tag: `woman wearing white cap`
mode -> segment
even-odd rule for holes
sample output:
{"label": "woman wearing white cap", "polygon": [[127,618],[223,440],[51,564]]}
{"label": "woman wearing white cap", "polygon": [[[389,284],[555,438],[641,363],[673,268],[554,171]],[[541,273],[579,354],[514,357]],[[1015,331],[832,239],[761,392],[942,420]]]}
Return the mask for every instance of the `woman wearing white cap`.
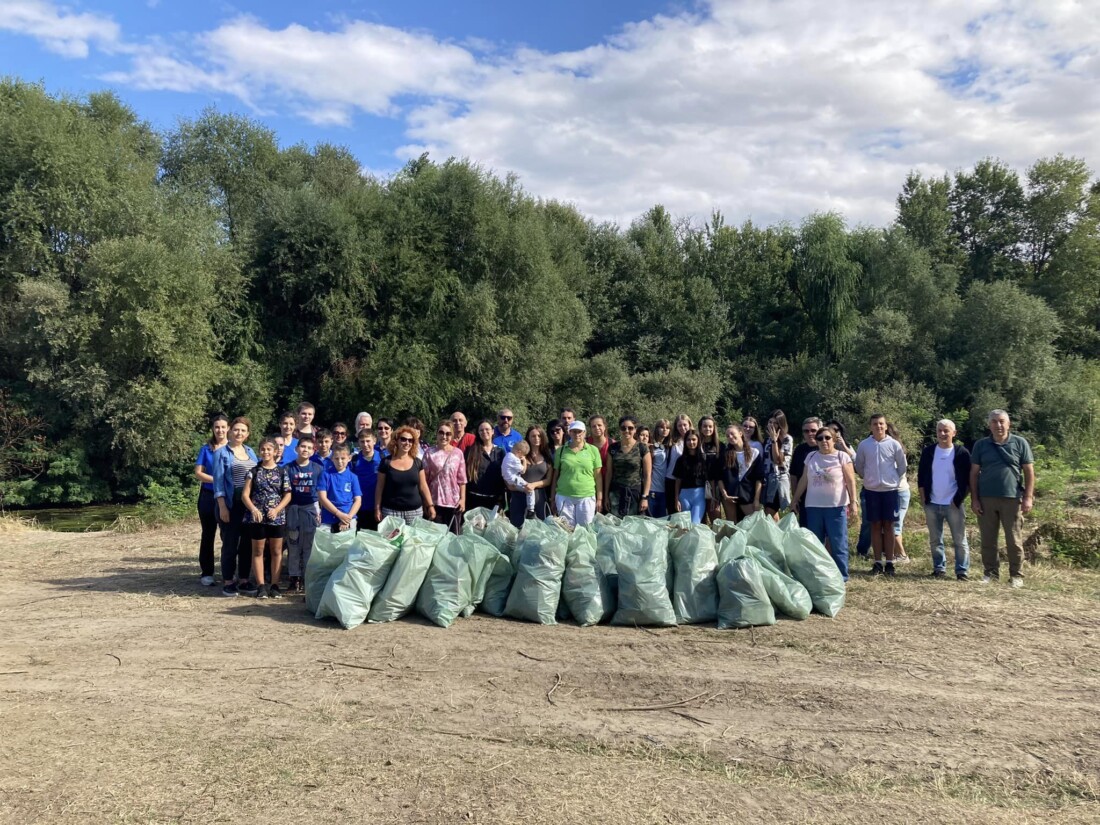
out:
{"label": "woman wearing white cap", "polygon": [[586,427],[581,421],[574,421],[569,426],[569,442],[554,453],[554,474],[551,490],[551,496],[555,503],[558,515],[571,526],[584,526],[591,524],[602,503],[601,474],[602,464],[599,448],[585,442]]}

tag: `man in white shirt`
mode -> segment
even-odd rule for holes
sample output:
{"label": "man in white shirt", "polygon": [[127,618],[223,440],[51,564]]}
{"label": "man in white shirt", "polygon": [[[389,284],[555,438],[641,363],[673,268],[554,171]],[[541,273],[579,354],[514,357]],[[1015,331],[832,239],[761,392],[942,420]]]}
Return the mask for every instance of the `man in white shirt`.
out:
{"label": "man in white shirt", "polygon": [[887,435],[887,423],[884,415],[877,413],[870,417],[871,435],[859,444],[854,462],[855,470],[863,480],[866,505],[866,517],[871,523],[872,546],[875,559],[871,575],[895,575],[894,561],[895,547],[894,525],[899,515],[899,486],[906,473],[907,463],[904,450],[899,442]]}
{"label": "man in white shirt", "polygon": [[936,443],[925,447],[922,452],[918,469],[918,486],[920,498],[925,511],[934,570],[932,576],[938,579],[946,578],[946,558],[943,531],[945,519],[950,529],[954,548],[956,578],[962,582],[968,579],[969,549],[966,531],[964,502],[968,494],[971,460],[969,451],[963,446],[954,444],[956,426],[950,419],[941,419],[936,426]]}

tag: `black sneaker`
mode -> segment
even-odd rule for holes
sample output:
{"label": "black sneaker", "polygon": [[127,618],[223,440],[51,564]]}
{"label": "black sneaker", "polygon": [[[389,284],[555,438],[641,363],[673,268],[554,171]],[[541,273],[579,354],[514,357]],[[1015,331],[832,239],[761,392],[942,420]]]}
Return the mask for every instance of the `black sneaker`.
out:
{"label": "black sneaker", "polygon": [[277,585],[271,585],[268,589],[269,596],[273,599],[280,599],[284,598],[282,589]]}
{"label": "black sneaker", "polygon": [[876,561],[873,565],[870,572],[870,576],[879,576],[883,575],[884,571],[882,563]]}
{"label": "black sneaker", "polygon": [[267,586],[257,588],[256,594],[255,598],[260,599],[266,599],[270,598]]}
{"label": "black sneaker", "polygon": [[896,575],[895,567],[893,563],[889,561],[885,563],[885,567],[884,571],[886,576],[891,577],[897,576]]}
{"label": "black sneaker", "polygon": [[968,574],[964,572],[965,573],[958,573],[955,578],[959,581],[968,581],[969,579]]}
{"label": "black sneaker", "polygon": [[259,588],[254,584],[248,581],[238,583],[237,590],[241,595],[254,596],[259,592]]}
{"label": "black sneaker", "polygon": [[937,570],[932,573],[932,577],[936,579],[946,579],[947,575],[945,570]]}
{"label": "black sneaker", "polygon": [[221,592],[224,597],[234,597],[238,596],[238,586],[234,583],[231,582],[224,585]]}

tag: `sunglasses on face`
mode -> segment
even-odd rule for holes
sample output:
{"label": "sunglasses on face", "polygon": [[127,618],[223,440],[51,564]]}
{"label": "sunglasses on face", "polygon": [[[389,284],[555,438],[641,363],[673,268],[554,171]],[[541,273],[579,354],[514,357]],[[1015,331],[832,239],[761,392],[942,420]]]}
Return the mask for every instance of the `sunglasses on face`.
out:
{"label": "sunglasses on face", "polygon": [[333,433],[334,436],[345,436],[349,433],[345,430],[334,430]]}
{"label": "sunglasses on face", "polygon": [[632,426],[623,426],[619,429],[624,432],[632,432],[636,431],[636,428]]}
{"label": "sunglasses on face", "polygon": [[815,428],[806,428],[801,431],[805,434],[813,434],[819,431]]}
{"label": "sunglasses on face", "polygon": [[413,439],[409,437],[400,437],[396,440],[400,443],[404,443],[409,444],[413,443]]}
{"label": "sunglasses on face", "polygon": [[449,437],[452,435],[451,431],[441,429],[437,431],[437,435]]}
{"label": "sunglasses on face", "polygon": [[815,440],[819,442],[829,441],[833,441],[833,437],[826,435],[816,435]]}
{"label": "sunglasses on face", "polygon": [[509,415],[500,415],[499,418],[500,420],[509,421],[513,420],[513,416]]}

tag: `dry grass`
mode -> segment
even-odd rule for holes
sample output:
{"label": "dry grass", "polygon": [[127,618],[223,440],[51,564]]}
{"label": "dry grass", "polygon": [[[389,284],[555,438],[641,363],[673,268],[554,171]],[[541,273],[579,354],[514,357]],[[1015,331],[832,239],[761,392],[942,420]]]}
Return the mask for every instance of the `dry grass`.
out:
{"label": "dry grass", "polygon": [[196,583],[193,525],[133,534],[60,535],[34,529],[10,533],[11,572],[0,584],[0,709],[7,737],[0,755],[0,822],[299,822],[666,823],[1095,822],[1100,816],[1100,574],[1044,565],[1027,570],[1027,589],[932,581],[916,540],[908,543],[913,560],[893,582],[854,576],[847,606],[834,621],[817,616],[752,632],[683,627],[649,632],[622,628],[544,627],[474,615],[445,631],[416,619],[346,631],[304,616],[300,603],[217,598]]}

